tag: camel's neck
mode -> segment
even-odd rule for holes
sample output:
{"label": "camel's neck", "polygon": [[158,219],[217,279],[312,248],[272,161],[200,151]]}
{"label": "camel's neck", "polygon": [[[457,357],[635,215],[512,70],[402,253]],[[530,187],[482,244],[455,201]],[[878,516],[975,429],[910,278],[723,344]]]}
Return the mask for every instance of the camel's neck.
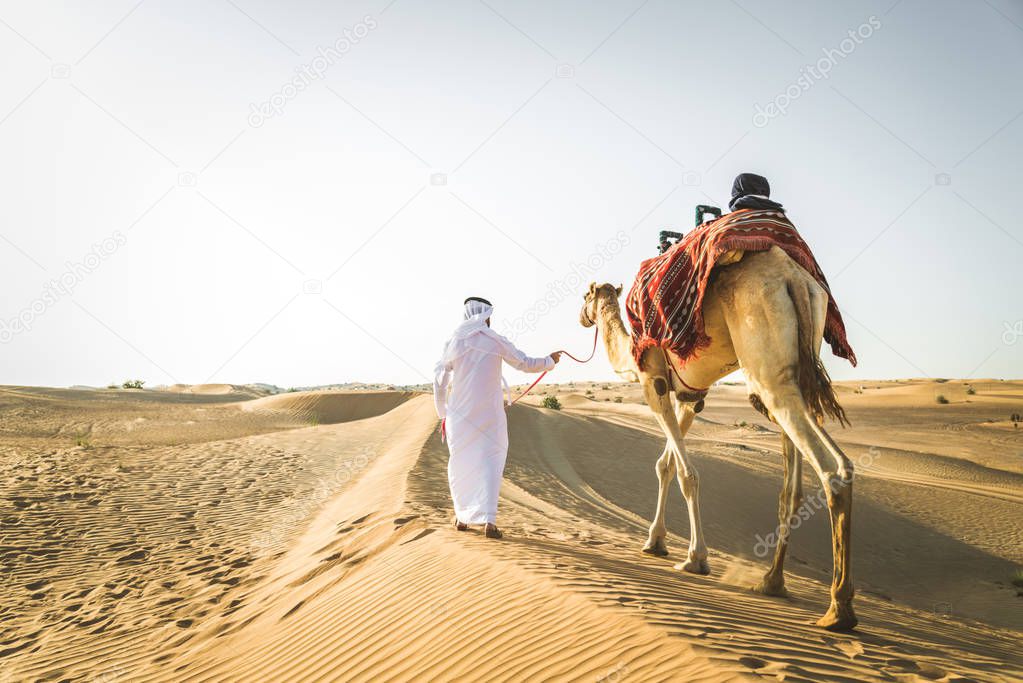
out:
{"label": "camel's neck", "polygon": [[632,355],[631,344],[631,335],[622,321],[620,307],[617,301],[602,296],[598,303],[597,321],[611,365],[616,373],[635,372],[636,365]]}

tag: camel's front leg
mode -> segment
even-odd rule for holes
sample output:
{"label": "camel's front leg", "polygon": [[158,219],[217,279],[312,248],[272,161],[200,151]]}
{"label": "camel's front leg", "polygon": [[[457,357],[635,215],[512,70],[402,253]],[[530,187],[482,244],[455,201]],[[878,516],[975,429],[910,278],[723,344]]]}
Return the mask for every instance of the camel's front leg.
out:
{"label": "camel's front leg", "polygon": [[665,512],[668,490],[675,475],[676,467],[674,455],[669,444],[666,444],[663,452],[657,461],[655,467],[658,478],[658,499],[654,519],[649,530],[648,539],[642,552],[657,556],[664,556],[668,555],[665,541],[666,535]]}
{"label": "camel's front leg", "polygon": [[690,526],[692,536],[686,561],[680,565],[682,570],[698,574],[710,574],[709,566],[707,561],[708,553],[703,536],[699,502],[699,479],[695,468],[687,462],[684,447],[680,444],[680,449],[676,456],[679,462],[677,469],[677,477],[688,507]]}
{"label": "camel's front leg", "polygon": [[791,520],[802,502],[802,477],[801,456],[791,439],[783,432],[782,437],[782,451],[784,474],[783,486],[779,499],[777,539],[772,566],[760,582],[753,587],[754,592],[772,596],[787,596],[787,591],[785,587],[783,566],[791,531]]}
{"label": "camel's front leg", "polygon": [[[648,404],[665,434],[668,441],[666,450],[675,461],[676,475],[687,503],[689,513],[691,538],[687,559],[681,566],[683,570],[704,575],[710,572],[707,562],[707,550],[703,537],[699,506],[699,483],[697,471],[687,460],[682,428],[676,417],[666,378],[659,376],[648,376],[643,379],[644,395]],[[662,490],[667,491],[662,480]]]}
{"label": "camel's front leg", "polygon": [[[658,478],[658,499],[654,518],[649,531],[648,540],[642,552],[658,556],[666,556],[668,552],[666,546],[666,525],[665,521],[667,496],[671,481],[676,477],[677,465],[669,440],[666,444],[664,451],[656,463],[655,468]],[[681,404],[682,415],[679,422],[680,432],[684,437],[692,423],[695,415],[692,404]]]}

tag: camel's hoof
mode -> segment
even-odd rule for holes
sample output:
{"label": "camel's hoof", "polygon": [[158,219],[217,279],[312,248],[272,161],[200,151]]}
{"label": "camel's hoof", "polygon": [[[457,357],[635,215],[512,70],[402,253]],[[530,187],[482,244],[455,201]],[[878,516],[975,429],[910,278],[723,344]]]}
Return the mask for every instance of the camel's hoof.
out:
{"label": "camel's hoof", "polygon": [[664,544],[659,542],[652,545],[649,544],[642,549],[642,552],[651,555],[661,557],[667,556],[669,554]]}
{"label": "camel's hoof", "polygon": [[705,559],[701,560],[691,558],[679,565],[675,567],[686,572],[701,575],[706,575],[710,573],[708,562]]}
{"label": "camel's hoof", "polygon": [[783,581],[773,581],[766,578],[751,587],[752,591],[762,595],[774,597],[788,597],[789,595]]}
{"label": "camel's hoof", "polygon": [[855,628],[858,622],[853,610],[851,603],[841,606],[833,601],[827,613],[816,622],[817,626],[830,631],[849,631]]}

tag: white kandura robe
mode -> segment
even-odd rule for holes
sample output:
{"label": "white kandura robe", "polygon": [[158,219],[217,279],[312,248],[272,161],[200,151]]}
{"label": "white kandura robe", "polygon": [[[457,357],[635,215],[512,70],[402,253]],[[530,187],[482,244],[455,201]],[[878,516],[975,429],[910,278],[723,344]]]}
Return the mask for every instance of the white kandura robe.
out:
{"label": "white kandura robe", "polygon": [[488,328],[475,333],[465,341],[468,348],[453,361],[439,364],[435,375],[434,392],[435,407],[439,416],[446,419],[446,432],[449,451],[448,478],[456,515],[460,522],[468,524],[496,523],[497,504],[508,448],[507,422],[503,397],[502,361],[518,370],[533,373],[553,369],[555,363],[551,357],[541,358],[528,357],[509,340]]}

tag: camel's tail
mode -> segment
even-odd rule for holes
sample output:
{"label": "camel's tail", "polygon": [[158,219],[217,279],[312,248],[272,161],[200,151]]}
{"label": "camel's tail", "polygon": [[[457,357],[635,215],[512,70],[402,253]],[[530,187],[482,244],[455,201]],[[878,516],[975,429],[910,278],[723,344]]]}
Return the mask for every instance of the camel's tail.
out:
{"label": "camel's tail", "polygon": [[797,381],[802,396],[811,411],[820,422],[825,415],[835,419],[845,426],[849,425],[845,412],[839,403],[829,375],[818,355],[818,344],[814,343],[814,332],[813,311],[808,288],[802,283],[789,282],[788,291],[796,310],[798,325],[798,356]]}

